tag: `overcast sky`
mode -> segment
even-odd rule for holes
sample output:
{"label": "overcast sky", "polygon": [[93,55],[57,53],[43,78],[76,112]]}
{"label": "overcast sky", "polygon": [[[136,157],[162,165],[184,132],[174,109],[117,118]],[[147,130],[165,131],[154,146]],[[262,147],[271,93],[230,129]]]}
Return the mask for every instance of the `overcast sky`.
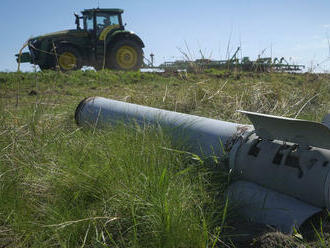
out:
{"label": "overcast sky", "polygon": [[[146,46],[144,55],[155,54],[156,64],[182,58],[181,50],[187,52],[188,47],[192,59],[200,58],[200,51],[209,59],[226,59],[228,50],[231,55],[239,45],[243,48],[239,56],[249,56],[254,60],[261,52],[265,56],[284,57],[297,64],[304,64],[308,67],[320,64],[319,70],[330,70],[329,56],[330,20],[330,0],[230,0],[226,1],[214,0],[195,1],[191,0],[169,0],[161,1],[153,0],[58,0],[54,1],[42,0],[1,0],[0,28],[2,35],[0,50],[0,71],[16,71],[17,65],[14,56],[29,37],[56,31],[75,28],[73,12],[79,12],[84,9],[98,7],[98,1],[101,8],[121,8],[125,10],[123,18],[127,24],[126,28],[135,32],[142,38]],[[23,64],[22,70],[31,70],[31,65]]]}

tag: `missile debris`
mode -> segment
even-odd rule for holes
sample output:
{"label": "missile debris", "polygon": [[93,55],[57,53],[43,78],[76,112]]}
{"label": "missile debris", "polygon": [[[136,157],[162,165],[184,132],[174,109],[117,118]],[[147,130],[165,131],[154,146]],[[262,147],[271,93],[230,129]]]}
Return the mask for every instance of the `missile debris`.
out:
{"label": "missile debris", "polygon": [[330,131],[327,116],[322,123],[273,116],[243,111],[239,111],[247,116],[254,125],[244,125],[169,111],[97,97],[92,97],[83,100],[77,107],[75,115],[76,122],[82,126],[100,127],[118,123],[135,123],[139,125],[152,125],[167,129],[174,142],[184,141],[187,146],[187,151],[195,153],[202,157],[215,156],[220,158],[226,154],[229,158],[229,168],[232,173],[233,182],[228,189],[228,196],[232,204],[237,207],[238,211],[243,217],[256,222],[274,226],[280,231],[290,233],[310,217],[325,208],[330,209]]}
{"label": "missile debris", "polygon": [[190,151],[199,154],[203,153],[206,156],[217,154],[219,157],[223,155],[224,149],[224,145],[231,140],[234,134],[236,134],[238,129],[252,128],[252,126],[243,125],[201,117],[164,110],[118,101],[108,99],[100,97],[92,97],[84,100],[78,105],[75,116],[78,125],[101,126],[112,124],[116,124],[117,122],[145,124],[152,125],[159,125],[170,130],[174,140],[185,139],[187,144],[191,144]]}

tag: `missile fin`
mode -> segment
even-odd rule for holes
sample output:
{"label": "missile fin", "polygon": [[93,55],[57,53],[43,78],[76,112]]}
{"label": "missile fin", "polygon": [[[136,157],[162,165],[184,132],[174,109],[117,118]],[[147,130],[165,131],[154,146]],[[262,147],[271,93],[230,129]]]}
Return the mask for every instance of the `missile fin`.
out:
{"label": "missile fin", "polygon": [[330,134],[329,121],[330,117],[324,118],[327,120],[324,124],[316,122],[304,120],[289,118],[275,116],[246,111],[238,110],[238,112],[245,114],[253,124],[256,133],[259,137],[270,140],[277,140],[294,143],[305,146],[312,146],[326,149],[330,149]]}

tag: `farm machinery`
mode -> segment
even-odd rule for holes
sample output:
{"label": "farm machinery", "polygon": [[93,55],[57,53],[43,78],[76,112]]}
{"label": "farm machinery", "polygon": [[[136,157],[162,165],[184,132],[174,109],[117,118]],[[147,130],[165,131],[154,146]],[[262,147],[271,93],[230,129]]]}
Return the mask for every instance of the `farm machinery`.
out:
{"label": "farm machinery", "polygon": [[[257,60],[253,61],[248,57],[244,57],[239,59],[237,55],[241,49],[239,46],[231,58],[226,60],[212,60],[203,58],[195,60],[179,60],[172,62],[165,62],[157,67],[153,66],[153,53],[150,58],[149,65],[144,63],[144,57],[143,52],[144,44],[140,37],[134,33],[126,30],[122,20],[123,9],[97,9],[86,9],[82,11],[82,15],[75,14],[75,19],[76,29],[60,31],[37,36],[29,39],[24,45],[17,56],[18,70],[21,63],[30,63],[39,66],[41,70],[51,69],[52,70],[59,69],[62,71],[79,70],[84,66],[92,66],[97,70],[105,68],[119,70],[137,70],[143,67],[145,69],[159,69],[165,71],[176,71],[184,70],[190,72],[199,72],[208,69],[250,71],[256,72],[287,71],[291,72],[300,71],[305,67],[302,65],[289,64],[284,58],[262,58],[259,56]],[[29,52],[21,52],[28,46]]]}
{"label": "farm machinery", "polygon": [[202,55],[202,58],[193,61],[191,60],[177,60],[173,62],[165,62],[157,68],[167,71],[175,71],[182,70],[190,72],[198,71],[202,71],[207,69],[226,70],[251,71],[249,72],[295,72],[300,71],[306,67],[303,65],[290,64],[284,57],[279,58],[263,57],[258,56],[258,58],[254,61],[248,57],[244,57],[239,59],[237,55],[241,48],[239,46],[232,57],[226,60],[215,60],[205,59]]}
{"label": "farm machinery", "polygon": [[[97,70],[102,68],[106,68],[124,70],[137,70],[143,65],[143,53],[144,43],[137,35],[132,32],[126,30],[122,21],[122,16],[123,10],[119,9],[98,9],[85,9],[82,13],[82,17],[75,13],[75,19],[76,29],[70,30],[66,30],[34,37],[27,41],[17,56],[17,63],[23,63],[28,62],[39,66],[41,70],[52,69],[58,68],[63,71],[75,70],[79,69],[83,66],[92,66]],[[29,47],[29,52],[21,53],[25,47]],[[79,24],[82,20],[83,27]]]}

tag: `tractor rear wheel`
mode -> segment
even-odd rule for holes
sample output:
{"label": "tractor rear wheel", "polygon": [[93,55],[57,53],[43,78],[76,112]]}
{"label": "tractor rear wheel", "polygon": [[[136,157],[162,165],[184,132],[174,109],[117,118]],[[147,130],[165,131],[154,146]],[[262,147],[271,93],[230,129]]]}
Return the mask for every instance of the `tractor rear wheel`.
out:
{"label": "tractor rear wheel", "polygon": [[118,42],[110,49],[110,53],[107,57],[107,67],[111,69],[122,70],[137,70],[142,67],[143,59],[143,54],[142,47],[136,42],[132,40],[122,40]]}
{"label": "tractor rear wheel", "polygon": [[64,71],[77,70],[81,69],[82,65],[82,58],[78,50],[71,46],[61,46],[63,47],[59,47],[56,52],[57,61],[58,67],[59,65],[60,70]]}

